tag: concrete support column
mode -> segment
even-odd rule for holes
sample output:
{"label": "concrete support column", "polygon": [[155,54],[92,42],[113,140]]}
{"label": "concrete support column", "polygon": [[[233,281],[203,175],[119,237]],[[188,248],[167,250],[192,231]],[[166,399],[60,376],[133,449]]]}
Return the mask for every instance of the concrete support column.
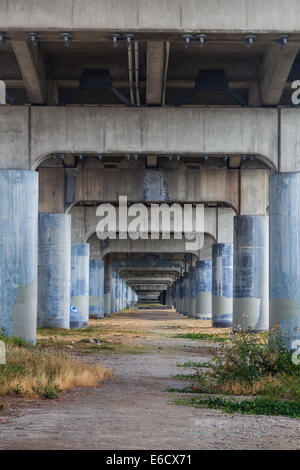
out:
{"label": "concrete support column", "polygon": [[183,286],[184,284],[184,288],[183,309],[183,314],[187,316],[188,316],[189,312],[189,271],[185,272],[183,277],[184,281]]}
{"label": "concrete support column", "polygon": [[180,282],[179,291],[180,295],[179,308],[179,312],[180,314],[184,314],[184,279],[182,274],[180,277]]}
{"label": "concrete support column", "polygon": [[165,292],[165,305],[169,306],[170,304],[170,288],[169,286]]}
{"label": "concrete support column", "polygon": [[170,287],[170,304],[171,308],[174,308],[175,302],[175,284],[172,284]]}
{"label": "concrete support column", "polygon": [[269,204],[270,227],[270,328],[279,325],[281,330],[283,339],[288,348],[292,350],[297,348],[295,342],[300,340],[300,172],[295,173],[283,173],[275,174],[270,176],[270,206]]}
{"label": "concrete support column", "polygon": [[232,327],[233,298],[233,243],[219,243],[212,246],[212,323],[213,327]]}
{"label": "concrete support column", "polygon": [[174,303],[174,307],[176,311],[177,309],[177,297],[178,293],[177,280],[175,280],[173,286],[173,291]]}
{"label": "concrete support column", "polygon": [[265,216],[256,215],[252,216],[243,215],[234,217],[234,246],[233,269],[233,331],[247,330],[249,328],[255,332],[264,331],[268,329],[269,323],[268,298],[268,254],[267,231],[267,221]]}
{"label": "concrete support column", "polygon": [[37,305],[37,270],[38,248],[38,175],[35,171],[13,170],[0,170],[0,328],[4,328],[7,334],[19,336],[30,342],[35,343],[36,339]]}
{"label": "concrete support column", "polygon": [[70,323],[70,328],[84,328],[88,326],[89,316],[89,268],[90,246],[88,243],[71,244],[71,300]]}
{"label": "concrete support column", "polygon": [[70,327],[70,304],[71,250],[71,216],[68,214],[61,214],[41,213],[39,220],[39,245],[38,278],[38,327],[45,328],[51,327],[69,329]]}
{"label": "concrete support column", "polygon": [[111,296],[111,312],[112,314],[116,312],[117,311],[116,292],[116,275],[117,275],[115,271],[111,271],[111,290],[110,288]]}
{"label": "concrete support column", "polygon": [[197,277],[196,310],[195,314],[195,318],[202,320],[211,320],[212,316],[212,261],[199,261],[196,263]]}
{"label": "concrete support column", "polygon": [[105,257],[104,264],[104,317],[106,317],[110,316],[111,312],[111,270],[109,262],[109,255]]}
{"label": "concrete support column", "polygon": [[119,273],[116,273],[115,290],[115,296],[116,302],[115,306],[116,310],[115,310],[116,312],[120,311],[120,298],[121,294],[120,283],[120,278],[118,274]]}
{"label": "concrete support column", "polygon": [[89,314],[90,318],[94,318],[98,319],[104,317],[104,260],[90,260],[89,291],[90,299]]}
{"label": "concrete support column", "polygon": [[196,310],[196,293],[197,281],[196,277],[197,273],[196,266],[191,266],[189,270],[189,311],[188,316],[192,318],[195,318]]}

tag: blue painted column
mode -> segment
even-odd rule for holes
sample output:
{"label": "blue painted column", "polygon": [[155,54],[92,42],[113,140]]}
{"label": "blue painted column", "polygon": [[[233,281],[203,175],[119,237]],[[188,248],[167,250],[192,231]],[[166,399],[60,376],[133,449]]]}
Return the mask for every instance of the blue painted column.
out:
{"label": "blue painted column", "polygon": [[196,295],[197,279],[196,277],[197,273],[196,266],[191,266],[189,270],[189,309],[188,316],[192,318],[195,318],[196,308]]}
{"label": "blue painted column", "polygon": [[104,318],[104,260],[90,260],[89,288],[89,317],[95,319]]}
{"label": "blue painted column", "polygon": [[300,172],[295,173],[282,173],[270,175],[270,206],[269,204],[270,241],[270,327],[279,326],[282,333],[283,339],[288,348],[292,350],[296,348],[295,341],[300,339]]}
{"label": "blue painted column", "polygon": [[175,284],[172,284],[170,287],[170,304],[171,308],[174,308],[175,300]]}
{"label": "blue painted column", "polygon": [[70,328],[70,290],[71,286],[70,282],[71,270],[71,215],[67,214],[61,214],[41,213],[39,220],[39,249],[38,272],[38,325],[42,328],[48,328],[50,327],[68,329]]}
{"label": "blue painted column", "polygon": [[233,243],[220,243],[212,245],[212,323],[213,327],[232,327],[233,298]]}
{"label": "blue painted column", "polygon": [[104,317],[109,317],[111,313],[111,274],[110,257],[111,256],[107,255],[104,260]]}
{"label": "blue painted column", "polygon": [[268,297],[268,265],[267,226],[266,217],[257,215],[251,216],[243,215],[234,217],[234,247],[233,270],[233,330],[238,331],[250,329],[256,332],[264,331],[268,329],[269,323]]}
{"label": "blue painted column", "polygon": [[111,271],[111,314],[115,313],[117,309],[116,296],[116,273],[115,271]]}
{"label": "blue painted column", "polygon": [[19,336],[30,342],[35,343],[36,339],[37,307],[37,270],[38,248],[38,173],[33,171],[17,170],[0,170],[0,328],[4,328],[8,335],[14,335]]}
{"label": "blue painted column", "polygon": [[121,294],[120,283],[120,278],[117,272],[116,275],[115,292],[116,306],[116,310],[114,311],[119,312],[120,310],[120,298]]}
{"label": "blue painted column", "polygon": [[181,275],[180,280],[180,312],[183,316],[184,312],[184,279],[183,275]]}
{"label": "blue painted column", "polygon": [[184,274],[183,279],[184,277],[184,282],[183,284],[184,288],[183,295],[184,293],[183,304],[183,314],[186,316],[188,316],[189,310],[189,273],[187,270]]}
{"label": "blue painted column", "polygon": [[181,276],[179,276],[177,280],[178,286],[178,298],[177,305],[176,309],[178,313],[181,313],[181,288],[182,290],[181,285]]}
{"label": "blue painted column", "polygon": [[202,320],[212,320],[212,261],[197,261],[196,265],[197,275],[197,286],[196,303],[196,307],[195,318]]}
{"label": "blue painted column", "polygon": [[70,323],[70,328],[84,328],[88,326],[89,316],[89,267],[90,245],[87,243],[77,243],[71,245],[71,300]]}

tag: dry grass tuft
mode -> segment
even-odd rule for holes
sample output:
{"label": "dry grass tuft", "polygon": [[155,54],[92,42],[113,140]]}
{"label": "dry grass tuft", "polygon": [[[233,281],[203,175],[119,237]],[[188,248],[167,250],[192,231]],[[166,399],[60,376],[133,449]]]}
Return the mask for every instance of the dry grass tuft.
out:
{"label": "dry grass tuft", "polygon": [[7,343],[6,348],[7,353],[5,365],[0,366],[0,395],[14,394],[26,397],[35,397],[40,396],[50,398],[54,398],[58,391],[63,391],[78,387],[91,387],[95,386],[100,382],[113,378],[112,371],[100,364],[89,364],[69,357],[64,353],[48,351],[42,351],[36,348],[28,347],[19,347]]}

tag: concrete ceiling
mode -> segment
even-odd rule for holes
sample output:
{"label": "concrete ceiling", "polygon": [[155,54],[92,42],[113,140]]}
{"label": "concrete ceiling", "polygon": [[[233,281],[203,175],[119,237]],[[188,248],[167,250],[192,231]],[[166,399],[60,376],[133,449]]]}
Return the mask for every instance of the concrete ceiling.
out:
{"label": "concrete ceiling", "polygon": [[[91,32],[79,32],[73,35],[73,40],[69,47],[65,46],[59,34],[54,32],[44,32],[39,35],[39,40],[36,46],[31,45],[26,32],[11,33],[4,45],[0,42],[0,79],[6,82],[8,92],[16,101],[24,103],[39,103],[57,104],[68,96],[77,87],[83,70],[87,68],[109,69],[114,85],[126,98],[130,99],[130,78],[129,69],[132,68],[132,90],[135,104],[150,105],[173,105],[192,88],[199,69],[213,69],[224,70],[230,86],[245,101],[252,105],[268,104],[266,105],[289,104],[291,95],[285,91],[288,87],[287,80],[298,52],[299,43],[296,34],[282,50],[277,42],[279,36],[275,34],[257,35],[252,48],[246,48],[245,35],[237,34],[210,34],[202,49],[195,40],[186,48],[180,34],[148,35],[144,33],[136,34],[130,52],[122,37],[117,48],[113,47],[110,34]],[[237,105],[234,99],[225,92],[215,91],[207,92],[201,91],[189,101],[187,105]],[[74,104],[124,105],[109,91],[85,91],[70,103]],[[253,89],[257,86],[261,92],[255,95]],[[138,82],[139,100],[136,95],[136,81]]]}

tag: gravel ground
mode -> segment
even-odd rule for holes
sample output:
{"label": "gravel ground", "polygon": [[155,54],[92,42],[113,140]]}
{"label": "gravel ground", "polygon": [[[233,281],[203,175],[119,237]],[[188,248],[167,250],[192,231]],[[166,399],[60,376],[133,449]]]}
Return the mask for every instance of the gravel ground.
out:
{"label": "gravel ground", "polygon": [[[160,338],[159,343],[167,342],[168,348],[154,354],[90,355],[86,360],[99,361],[112,368],[117,378],[92,390],[82,390],[65,394],[59,400],[23,402],[17,413],[0,415],[0,449],[185,449],[300,449],[300,420],[281,417],[234,415],[224,414],[218,410],[196,409],[172,403],[174,394],[166,392],[167,386],[183,386],[183,382],[170,376],[183,372],[187,369],[178,369],[177,364],[190,360],[199,362],[207,360],[205,347],[202,355],[190,348],[192,341],[174,338]],[[162,321],[162,312],[159,312],[159,325]],[[150,338],[139,341],[149,344]],[[163,315],[178,315],[167,311]],[[193,342],[200,349],[200,342]],[[153,343],[157,344],[157,338],[153,338]]]}

